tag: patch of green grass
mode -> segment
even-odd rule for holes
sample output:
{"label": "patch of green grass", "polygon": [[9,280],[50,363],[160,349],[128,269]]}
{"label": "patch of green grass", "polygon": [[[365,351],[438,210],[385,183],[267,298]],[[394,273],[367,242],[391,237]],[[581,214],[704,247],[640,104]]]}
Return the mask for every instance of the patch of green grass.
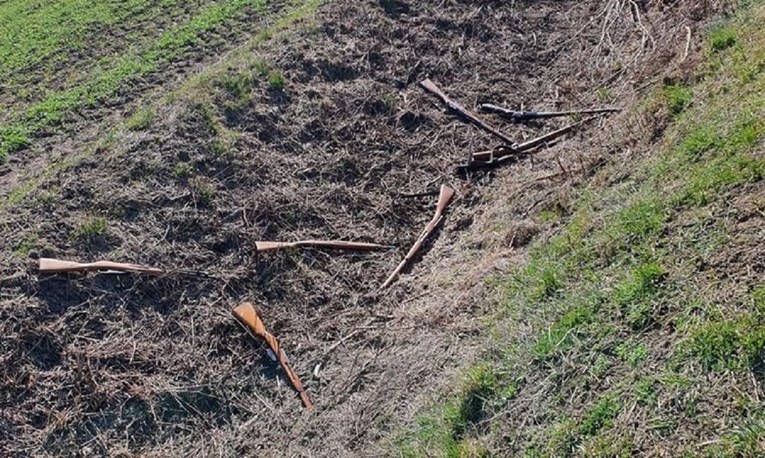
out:
{"label": "patch of green grass", "polygon": [[732,430],[725,434],[721,443],[713,445],[707,452],[706,456],[710,458],[719,458],[758,457],[765,456],[765,417],[759,411],[753,418],[749,418],[737,425],[733,426]]}
{"label": "patch of green grass", "polygon": [[505,402],[513,398],[517,392],[517,387],[500,379],[492,368],[484,365],[478,365],[468,370],[457,393],[437,410],[419,416],[416,427],[396,441],[396,447],[402,456],[413,457],[432,456],[433,450],[439,450],[439,456],[459,458],[464,457],[477,457],[490,456],[482,444],[473,437],[475,431],[485,419],[498,402]]}
{"label": "patch of green grass", "polygon": [[615,350],[616,356],[633,368],[636,368],[640,366],[642,362],[646,360],[648,356],[648,350],[646,346],[640,343],[635,344],[633,343],[625,342],[618,345]]}
{"label": "patch of green grass", "polygon": [[618,231],[612,234],[612,237],[618,240],[620,239],[629,244],[640,243],[648,238],[657,234],[664,229],[666,220],[668,219],[668,211],[665,203],[657,196],[651,195],[646,197],[641,197],[637,199],[632,203],[618,212],[617,217],[617,224],[612,226]]}
{"label": "patch of green grass", "polygon": [[75,238],[85,241],[92,241],[106,233],[108,226],[106,219],[99,217],[92,217],[94,218],[89,218],[83,222],[75,232]]}
{"label": "patch of green grass", "polygon": [[582,327],[590,323],[594,320],[594,314],[592,309],[587,306],[579,306],[563,315],[553,326],[539,336],[532,350],[535,355],[539,358],[548,358],[561,349],[565,349],[570,344],[571,340]]}
{"label": "patch of green grass", "polygon": [[665,274],[664,269],[654,262],[650,262],[636,266],[625,281],[617,285],[614,290],[614,301],[620,308],[622,315],[631,328],[638,329],[645,327],[650,321],[655,297],[659,289],[659,284]]}
{"label": "patch of green grass", "polygon": [[654,405],[658,398],[658,394],[656,380],[652,377],[644,377],[637,381],[634,390],[636,399],[643,405]]}
{"label": "patch of green grass", "polygon": [[193,169],[188,163],[184,162],[180,162],[176,164],[173,170],[173,176],[179,179],[185,180],[193,175]]}
{"label": "patch of green grass", "polygon": [[268,82],[271,89],[282,91],[285,87],[285,80],[284,76],[280,71],[272,70],[269,74],[268,78]]}
{"label": "patch of green grass", "polygon": [[668,85],[663,88],[664,97],[666,98],[669,111],[672,115],[678,115],[686,109],[691,103],[693,94],[691,88],[681,85]]}
{"label": "patch of green grass", "polygon": [[697,360],[707,369],[717,371],[732,371],[745,369],[761,362],[765,352],[765,317],[761,317],[754,314],[749,314],[734,321],[713,321],[692,330],[690,337],[685,349],[685,353]]}
{"label": "patch of green grass", "polygon": [[166,64],[191,51],[194,45],[201,43],[203,34],[221,26],[230,20],[242,14],[245,8],[262,9],[268,0],[230,0],[205,7],[187,22],[176,26],[165,32],[149,47],[134,54],[121,55],[109,64],[104,65],[105,70],[94,72],[90,79],[76,86],[59,91],[53,91],[42,100],[29,106],[24,113],[11,118],[9,125],[0,132],[0,156],[5,156],[22,148],[27,143],[20,143],[18,139],[28,138],[42,129],[63,121],[69,113],[79,108],[93,107],[117,93],[125,83],[138,79]]}
{"label": "patch of green grass", "polygon": [[720,52],[732,47],[737,43],[737,30],[731,26],[719,26],[712,30],[709,39],[710,49],[714,52]]}
{"label": "patch of green grass", "polygon": [[31,140],[25,130],[19,126],[7,126],[3,127],[0,127],[0,161],[5,160],[9,154],[24,149],[30,144]]}
{"label": "patch of green grass", "polygon": [[128,118],[125,122],[125,126],[128,130],[135,131],[139,131],[147,129],[152,123],[155,117],[155,112],[148,108],[147,109],[143,109],[136,112]]}
{"label": "patch of green grass", "polygon": [[620,412],[620,406],[615,400],[607,396],[600,399],[587,414],[582,420],[579,427],[580,434],[586,436],[592,436],[602,429],[612,427],[613,421]]}
{"label": "patch of green grass", "polygon": [[21,257],[25,257],[29,255],[36,245],[38,241],[39,237],[34,234],[26,234],[19,243],[14,252],[17,256]]}

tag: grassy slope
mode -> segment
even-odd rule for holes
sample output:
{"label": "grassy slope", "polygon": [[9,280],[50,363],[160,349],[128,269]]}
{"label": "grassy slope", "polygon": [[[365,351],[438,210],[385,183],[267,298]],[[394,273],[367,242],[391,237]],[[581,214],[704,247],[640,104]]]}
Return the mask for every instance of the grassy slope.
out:
{"label": "grassy slope", "polygon": [[[132,50],[102,61],[86,80],[75,85],[50,91],[43,98],[11,116],[9,122],[0,127],[0,160],[15,152],[27,147],[37,133],[60,122],[69,114],[77,110],[95,106],[114,95],[129,82],[142,77],[186,54],[201,41],[203,34],[220,27],[230,20],[242,14],[246,8],[261,9],[268,0],[228,0],[210,4],[200,9],[187,21],[171,27],[142,49]],[[0,46],[0,75],[7,75],[45,60],[48,64],[88,43],[89,32],[96,24],[107,25],[123,22],[141,10],[147,10],[149,14],[157,14],[167,2],[152,6],[145,1],[134,0],[126,3],[102,2],[91,3],[75,1],[59,2],[30,11],[27,2],[17,1],[4,4],[0,10],[0,20],[9,19],[0,36],[14,36],[14,46]]]}
{"label": "grassy slope", "polygon": [[[528,264],[501,283],[504,299],[487,357],[470,370],[452,398],[422,414],[417,425],[393,444],[396,456],[490,456],[494,450],[533,457],[673,455],[724,457],[765,455],[765,413],[754,385],[763,383],[762,366],[765,349],[765,279],[746,274],[748,266],[740,262],[710,268],[716,258],[737,246],[731,222],[740,217],[732,203],[753,191],[765,175],[762,140],[765,126],[765,6],[753,6],[709,34],[707,58],[693,84],[664,86],[639,109],[649,112],[662,105],[674,118],[657,155],[635,167],[631,177],[610,187],[584,188],[572,212],[545,211],[538,217],[562,222],[561,234],[532,248]],[[749,198],[755,215],[765,216],[765,204],[760,193]]]}
{"label": "grassy slope", "polygon": [[[190,76],[184,83],[161,98],[149,104],[142,105],[127,118],[123,125],[114,125],[104,126],[101,138],[93,144],[56,162],[49,163],[46,169],[18,184],[6,196],[0,196],[0,211],[5,210],[23,199],[45,179],[74,165],[98,151],[123,140],[126,132],[146,129],[153,122],[156,108],[174,99],[183,97],[208,102],[209,85],[222,86],[236,95],[234,103],[241,103],[246,91],[246,86],[255,84],[258,79],[263,78],[267,79],[270,85],[276,87],[284,84],[282,75],[270,68],[268,64],[258,59],[252,60],[252,51],[267,42],[279,32],[313,14],[324,0],[294,0],[288,2],[287,6],[269,26],[262,29],[240,47],[198,73]],[[221,135],[220,145],[223,145],[231,140],[229,131],[216,124],[213,129]]]}

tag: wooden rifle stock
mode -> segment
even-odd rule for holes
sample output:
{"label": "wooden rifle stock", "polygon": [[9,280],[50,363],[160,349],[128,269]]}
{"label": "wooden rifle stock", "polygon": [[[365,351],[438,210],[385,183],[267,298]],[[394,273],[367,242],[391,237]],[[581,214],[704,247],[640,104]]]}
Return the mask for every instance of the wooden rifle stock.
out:
{"label": "wooden rifle stock", "polygon": [[426,79],[421,82],[421,86],[426,90],[437,96],[449,109],[461,116],[475,125],[500,139],[506,143],[508,147],[512,148],[514,141],[504,134],[483,121],[474,114],[466,109],[461,105],[449,97],[433,82],[429,79]]}
{"label": "wooden rifle stock", "polygon": [[377,244],[357,242],[338,241],[305,240],[307,241],[289,242],[256,241],[256,251],[261,252],[274,251],[283,249],[294,248],[320,248],[344,250],[359,251],[370,251],[380,249],[387,249],[392,247]]}
{"label": "wooden rifle stock", "polygon": [[113,271],[139,273],[143,274],[158,275],[164,272],[160,269],[153,268],[127,263],[121,263],[106,261],[99,261],[91,263],[81,263],[48,258],[39,258],[39,273],[62,273],[81,272],[104,271]]}
{"label": "wooden rifle stock", "polygon": [[578,115],[587,115],[609,113],[622,111],[618,108],[612,108],[590,109],[568,111],[552,112],[517,111],[512,110],[492,104],[481,104],[482,110],[500,115],[514,122],[518,122],[535,119],[540,119]]}
{"label": "wooden rifle stock", "polygon": [[258,338],[264,341],[276,357],[279,363],[293,387],[297,391],[304,406],[310,410],[313,406],[311,400],[300,379],[297,374],[290,366],[286,355],[280,346],[276,338],[267,331],[264,324],[258,315],[253,304],[246,302],[236,307],[232,313],[238,320]]}
{"label": "wooden rifle stock", "polygon": [[406,266],[416,254],[422,246],[425,241],[436,229],[443,219],[443,213],[456,192],[448,186],[442,184],[436,210],[434,217],[427,225],[405,257],[390,275],[380,289],[385,289],[395,281]]}
{"label": "wooden rifle stock", "polygon": [[600,118],[597,116],[592,116],[575,123],[518,145],[515,147],[515,151],[508,150],[502,146],[495,151],[486,151],[476,152],[473,156],[473,161],[490,161],[494,158],[500,158],[511,155],[515,152],[518,153],[524,153],[540,145],[553,140],[574,130],[584,124]]}

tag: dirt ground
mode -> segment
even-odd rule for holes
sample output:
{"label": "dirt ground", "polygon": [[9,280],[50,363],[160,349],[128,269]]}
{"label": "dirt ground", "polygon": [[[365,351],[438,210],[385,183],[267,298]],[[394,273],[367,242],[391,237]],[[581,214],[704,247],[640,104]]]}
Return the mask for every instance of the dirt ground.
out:
{"label": "dirt ground", "polygon": [[[538,216],[543,209],[565,207],[573,189],[606,164],[619,164],[645,152],[662,129],[665,113],[650,119],[637,118],[632,109],[637,99],[694,58],[696,40],[686,45],[722,7],[711,2],[549,1],[413,2],[380,1],[324,3],[315,17],[299,22],[256,49],[252,56],[284,74],[284,88],[264,80],[248,81],[245,99],[219,76],[159,107],[154,123],[144,131],[119,130],[118,139],[72,166],[50,174],[19,203],[7,206],[0,215],[0,333],[0,455],[15,456],[378,456],[390,453],[388,441],[427,402],[441,395],[475,353],[492,306],[490,280],[523,260],[526,244],[551,230]],[[454,171],[469,153],[497,146],[492,137],[456,119],[416,84],[428,76],[469,109],[487,102],[518,108],[553,110],[607,105],[626,108],[527,158],[496,170],[465,175]],[[229,311],[244,299],[257,303],[268,328],[278,337],[313,398],[316,408],[307,413],[263,349],[232,318]],[[124,275],[40,276],[33,266],[40,255],[75,260],[109,259],[155,266],[177,272],[158,278]],[[393,288],[380,292],[380,286],[433,214],[437,196],[402,196],[434,191],[444,182],[458,190],[442,228]],[[378,242],[397,249],[362,255],[308,249],[258,255],[255,240],[297,240],[315,238]],[[566,124],[565,119],[514,126],[490,115],[481,115],[520,142]],[[70,151],[88,148],[72,134],[50,140]],[[227,75],[250,75],[247,61],[233,61]],[[67,127],[68,133],[87,128],[85,121]],[[17,162],[14,167],[39,166],[39,160]]]}

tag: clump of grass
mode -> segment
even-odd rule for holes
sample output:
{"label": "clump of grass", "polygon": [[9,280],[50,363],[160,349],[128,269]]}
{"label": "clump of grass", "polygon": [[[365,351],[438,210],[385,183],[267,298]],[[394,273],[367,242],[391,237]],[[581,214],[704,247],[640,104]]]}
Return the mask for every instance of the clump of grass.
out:
{"label": "clump of grass", "polygon": [[211,184],[206,181],[201,177],[197,177],[189,181],[189,185],[195,200],[198,204],[205,205],[211,204],[215,194],[215,191]]}
{"label": "clump of grass", "polygon": [[671,115],[678,115],[686,109],[691,104],[692,96],[692,91],[689,87],[681,85],[668,85],[663,88],[664,97],[666,98],[669,111]]}
{"label": "clump of grass", "polygon": [[733,27],[727,26],[719,26],[712,30],[709,39],[710,47],[713,52],[720,52],[732,47],[737,43],[737,32]]}
{"label": "clump of grass", "polygon": [[582,420],[579,429],[580,433],[585,436],[592,436],[602,429],[613,426],[613,421],[620,412],[620,406],[615,400],[608,396],[600,399],[587,414]]}
{"label": "clump of grass", "polygon": [[735,321],[713,321],[698,327],[691,332],[690,339],[686,346],[686,353],[700,362],[706,369],[716,371],[734,371],[749,368],[760,362],[765,354],[765,326],[762,318],[754,314],[749,314]]}
{"label": "clump of grass", "polygon": [[180,162],[173,168],[173,176],[179,179],[184,180],[192,176],[193,172],[192,167],[188,163],[184,162]]}
{"label": "clump of grass", "polygon": [[537,339],[532,351],[538,358],[548,358],[553,355],[556,351],[567,347],[571,339],[581,327],[590,323],[594,320],[594,314],[592,308],[587,306],[579,306],[563,315],[556,323],[552,325],[548,331],[541,334]]}
{"label": "clump of grass", "polygon": [[627,342],[623,342],[616,347],[615,352],[617,356],[631,367],[635,368],[639,367],[641,363],[647,359],[648,355],[648,349],[643,343],[634,344]]}
{"label": "clump of grass", "polygon": [[5,160],[9,154],[10,154],[23,149],[27,147],[31,141],[28,134],[22,126],[17,125],[13,126],[8,126],[0,128],[0,161]]}
{"label": "clump of grass", "polygon": [[274,70],[269,73],[268,79],[269,87],[274,90],[278,90],[280,91],[284,89],[285,85],[285,79],[282,73]]}
{"label": "clump of grass", "polygon": [[151,108],[146,108],[136,112],[127,119],[125,123],[125,127],[129,130],[134,131],[139,131],[147,129],[152,123],[155,117],[155,113]]}
{"label": "clump of grass", "polygon": [[19,243],[15,251],[14,252],[17,256],[24,257],[28,256],[37,244],[39,237],[35,234],[26,234]]}
{"label": "clump of grass", "polygon": [[93,217],[85,220],[78,228],[75,233],[75,237],[84,241],[92,241],[106,233],[108,226],[106,219],[99,217]]}

